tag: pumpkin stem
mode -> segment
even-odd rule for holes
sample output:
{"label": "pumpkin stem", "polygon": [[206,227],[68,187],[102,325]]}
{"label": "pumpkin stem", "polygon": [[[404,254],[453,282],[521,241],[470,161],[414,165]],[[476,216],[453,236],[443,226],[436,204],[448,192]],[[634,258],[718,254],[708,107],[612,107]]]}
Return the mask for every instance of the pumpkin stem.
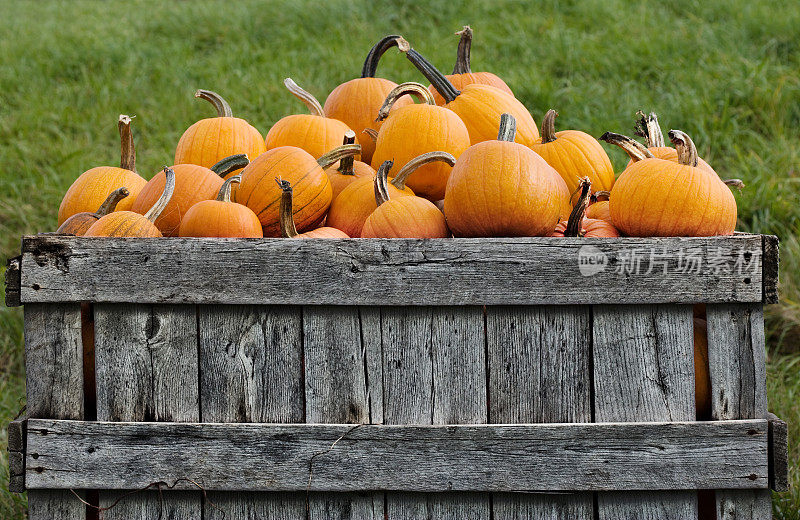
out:
{"label": "pumpkin stem", "polygon": [[130,193],[126,187],[121,187],[111,192],[95,213],[98,218],[109,214],[115,211],[116,207],[121,200],[127,197]]}
{"label": "pumpkin stem", "polygon": [[742,189],[746,186],[744,182],[740,179],[729,179],[723,181],[724,184],[730,187],[736,188],[741,192]]}
{"label": "pumpkin stem", "polygon": [[161,196],[156,202],[143,216],[154,223],[165,209],[172,197],[175,187],[175,172],[170,168],[165,166],[163,170],[165,173],[165,186]]}
{"label": "pumpkin stem", "polygon": [[240,174],[227,178],[221,187],[217,197],[216,198],[217,201],[226,202],[231,202],[231,198],[232,186],[233,183],[240,183],[242,178]]}
{"label": "pumpkin stem", "polygon": [[430,81],[432,85],[449,104],[453,100],[462,93],[455,88],[449,80],[425,58],[410,46],[407,41],[398,42],[398,49],[406,54],[407,59]]}
{"label": "pumpkin stem", "polygon": [[611,132],[605,132],[599,139],[603,141],[620,147],[627,153],[632,161],[635,162],[648,158],[654,158],[654,156],[647,147],[635,140],[627,136]]}
{"label": "pumpkin stem", "polygon": [[283,83],[287,89],[307,106],[311,114],[316,116],[325,117],[323,107],[315,97],[311,94],[297,85],[291,78],[286,78]]}
{"label": "pumpkin stem", "polygon": [[696,147],[692,140],[685,132],[678,130],[669,130],[668,135],[678,153],[678,162],[683,165],[688,165],[694,167],[698,166],[698,155]]}
{"label": "pumpkin stem", "polygon": [[388,173],[393,165],[393,161],[388,160],[383,162],[376,173],[374,184],[374,188],[376,205],[379,206],[385,202],[389,201],[390,197],[388,187]]}
{"label": "pumpkin stem", "polygon": [[516,120],[511,114],[505,113],[501,115],[498,136],[497,140],[502,141],[513,142],[516,134]]}
{"label": "pumpkin stem", "polygon": [[[355,155],[349,155],[340,160],[339,168],[336,170],[343,175],[355,175],[354,168]],[[343,145],[350,145],[355,144],[356,138],[356,134],[351,129],[345,132],[343,140]]]}
{"label": "pumpkin stem", "polygon": [[401,191],[405,189],[405,182],[410,175],[421,166],[433,162],[439,161],[447,163],[451,167],[455,165],[456,160],[454,156],[447,152],[441,151],[435,151],[422,154],[412,159],[406,163],[394,177],[391,182],[392,185]]}
{"label": "pumpkin stem", "polygon": [[347,157],[352,157],[361,153],[361,146],[358,144],[347,144],[334,148],[320,157],[317,161],[321,168],[326,169],[343,159]]}
{"label": "pumpkin stem", "polygon": [[640,110],[636,112],[637,120],[635,124],[635,135],[645,138],[647,147],[651,148],[658,147],[665,147],[665,143],[662,131],[658,122],[657,115],[654,113],[646,114]]}
{"label": "pumpkin stem", "polygon": [[237,170],[245,167],[249,164],[249,160],[246,154],[236,154],[222,159],[209,168],[223,178],[230,173]]}
{"label": "pumpkin stem", "polygon": [[455,33],[456,35],[460,35],[460,38],[457,51],[457,57],[454,69],[452,74],[460,74],[471,73],[470,61],[471,53],[471,45],[473,34],[471,27],[467,25],[462,30]]}
{"label": "pumpkin stem", "polygon": [[399,42],[403,38],[399,35],[388,35],[376,43],[369,52],[365,60],[362,70],[361,77],[364,78],[371,78],[375,77],[379,61],[381,58],[390,48],[398,46]]}
{"label": "pumpkin stem", "polygon": [[579,182],[580,196],[572,211],[568,220],[566,228],[564,232],[564,237],[576,237],[581,236],[582,226],[585,213],[589,203],[591,187],[591,182],[588,177],[584,177]]}
{"label": "pumpkin stem", "polygon": [[275,179],[282,192],[280,204],[280,227],[283,238],[295,238],[298,234],[293,218],[293,189],[289,181],[286,181],[277,176]]}
{"label": "pumpkin stem", "polygon": [[591,199],[592,202],[597,202],[601,200],[608,201],[610,198],[610,191],[601,190],[596,192],[592,194]]}
{"label": "pumpkin stem", "polygon": [[209,101],[215,108],[217,112],[217,117],[234,117],[230,106],[227,101],[218,94],[212,91],[200,89],[195,92],[195,98],[200,98]]}
{"label": "pumpkin stem", "polygon": [[120,114],[118,120],[118,129],[121,141],[121,153],[120,168],[132,171],[136,173],[136,169],[135,165],[136,159],[135,149],[131,127],[132,118],[128,115]]}
{"label": "pumpkin stem", "polygon": [[430,105],[435,105],[435,100],[429,90],[422,84],[414,82],[407,82],[399,85],[390,91],[379,111],[376,121],[382,121],[387,118],[391,109],[398,99],[404,95],[412,95],[418,98],[420,101]]}
{"label": "pumpkin stem", "polygon": [[370,128],[366,128],[361,132],[367,135],[375,142],[377,141],[378,133],[376,130]]}
{"label": "pumpkin stem", "polygon": [[545,144],[556,140],[555,120],[558,115],[557,111],[550,109],[545,115],[542,122],[541,135],[541,143]]}

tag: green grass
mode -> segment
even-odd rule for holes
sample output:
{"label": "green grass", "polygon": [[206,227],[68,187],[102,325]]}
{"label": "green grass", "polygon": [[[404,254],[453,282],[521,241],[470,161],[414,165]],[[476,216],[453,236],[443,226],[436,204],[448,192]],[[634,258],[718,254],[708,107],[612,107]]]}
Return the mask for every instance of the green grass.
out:
{"label": "green grass", "polygon": [[[558,2],[486,2],[470,8],[457,1],[395,2],[393,8],[365,2],[247,2],[115,3],[69,2],[18,3],[0,0],[0,29],[0,175],[0,255],[3,261],[18,252],[20,234],[54,230],[59,199],[75,177],[89,167],[118,162],[117,114],[134,114],[140,172],[149,177],[172,159],[176,141],[189,123],[212,114],[209,105],[192,99],[194,89],[209,88],[224,94],[236,111],[264,132],[283,114],[302,111],[300,103],[284,91],[280,81],[288,75],[323,100],[329,90],[358,74],[364,55],[374,41],[385,34],[400,33],[444,70],[452,67],[456,39],[452,33],[466,23],[474,28],[473,68],[500,73],[538,121],[550,107],[560,110],[559,128],[580,128],[596,136],[607,130],[631,132],[636,109],[658,111],[665,128],[681,128],[694,137],[703,156],[725,177],[742,177],[748,186],[738,198],[741,230],[777,234],[782,238],[781,304],[768,309],[769,381],[771,409],[790,422],[794,491],[775,498],[776,517],[800,519],[800,405],[800,268],[799,209],[800,185],[800,4],[724,0],[635,4],[621,0]],[[0,425],[18,413],[24,393],[20,310],[0,309]],[[378,73],[395,80],[422,80],[406,60],[391,50]],[[4,458],[0,470],[0,518],[22,518],[22,500],[6,492]],[[618,169],[625,163],[621,151],[608,149]]]}

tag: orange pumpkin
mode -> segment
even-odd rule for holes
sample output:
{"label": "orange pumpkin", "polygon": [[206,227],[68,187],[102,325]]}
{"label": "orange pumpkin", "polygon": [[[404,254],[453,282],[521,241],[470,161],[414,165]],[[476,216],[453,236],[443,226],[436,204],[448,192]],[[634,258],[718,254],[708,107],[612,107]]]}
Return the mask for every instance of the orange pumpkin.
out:
{"label": "orange pumpkin", "polygon": [[517,130],[515,141],[526,146],[530,146],[536,143],[540,136],[534,120],[524,105],[513,96],[496,87],[474,83],[465,86],[460,90],[455,88],[451,82],[426,59],[410,46],[409,42],[402,41],[398,47],[431,83],[433,87],[446,101],[445,106],[457,114],[464,123],[468,131],[472,145],[485,141],[495,140],[498,122],[503,113],[511,114],[516,120]]}
{"label": "orange pumpkin", "polygon": [[[331,183],[332,191],[332,200],[336,199],[343,189],[358,178],[367,177],[371,178],[375,175],[375,171],[370,165],[363,162],[355,160],[355,156],[351,155],[340,160],[338,168],[333,165],[324,169]],[[351,145],[355,143],[356,137],[354,131],[348,131],[343,141],[343,145]],[[362,144],[362,156],[364,148]]]}
{"label": "orange pumpkin", "polygon": [[76,214],[86,212],[92,212],[101,205],[112,192],[123,186],[129,189],[130,196],[119,202],[115,211],[122,211],[130,209],[136,197],[145,185],[147,181],[136,173],[135,164],[135,149],[131,129],[131,118],[126,115],[120,115],[118,121],[118,128],[121,140],[121,160],[119,168],[107,166],[95,167],[81,174],[72,184],[64,196],[58,211],[58,225],[60,226],[70,217]]}
{"label": "orange pumpkin", "polygon": [[298,147],[306,151],[316,159],[340,145],[346,132],[351,129],[344,123],[336,119],[326,117],[322,107],[315,97],[300,87],[290,78],[286,78],[283,83],[289,91],[305,103],[311,113],[290,115],[282,118],[273,125],[266,137],[266,146],[268,150],[283,146],[291,146]]}
{"label": "orange pumpkin", "polygon": [[[337,86],[328,96],[324,105],[324,113],[326,117],[336,119],[343,122],[349,127],[354,130],[362,147],[361,161],[370,164],[375,147],[375,143],[367,134],[363,133],[365,129],[375,130],[380,129],[381,121],[375,121],[375,116],[391,90],[397,86],[395,82],[382,78],[375,77],[379,60],[387,50],[397,46],[398,35],[391,35],[382,39],[372,48],[365,61],[360,78],[353,79]],[[402,98],[395,104],[396,108],[407,105],[413,102],[408,98]]]}
{"label": "orange pumpkin", "polygon": [[609,197],[610,193],[607,191],[599,191],[592,194],[591,203],[587,209],[586,214],[586,218],[604,220],[608,222],[612,222],[611,220],[609,206]]}
{"label": "orange pumpkin", "polygon": [[498,139],[474,144],[458,158],[449,179],[444,200],[444,211],[449,226],[455,237],[489,237],[550,236],[569,202],[570,194],[561,176],[537,154],[529,148],[514,141],[514,117],[508,114],[502,114]]}
{"label": "orange pumpkin", "polygon": [[707,324],[706,319],[694,318],[693,322],[694,328],[694,359],[695,381],[695,395],[697,420],[711,420],[711,386],[708,353]]}
{"label": "orange pumpkin", "polygon": [[591,195],[591,180],[587,177],[579,180],[579,186],[580,192],[579,197],[568,220],[562,220],[556,227],[552,235],[555,237],[575,237],[598,238],[620,237],[619,233],[610,222],[603,220],[587,218],[585,216]]}
{"label": "orange pumpkin", "polygon": [[735,228],[737,213],[736,201],[728,188],[717,175],[698,167],[697,152],[693,142],[685,133],[673,129],[669,134],[678,151],[678,162],[655,158],[649,150],[632,139],[616,134],[607,133],[601,139],[623,147],[635,162],[619,176],[611,191],[609,208],[612,221],[621,232],[630,236],[711,236],[732,234]]}
{"label": "orange pumpkin", "polygon": [[[470,137],[467,128],[456,114],[447,108],[436,106],[429,92],[423,85],[416,83],[402,83],[390,93],[380,110],[378,118],[386,119],[378,134],[372,165],[375,169],[388,159],[401,168],[412,159],[424,153],[436,151],[445,151],[457,157],[470,146]],[[408,185],[419,195],[432,200],[442,199],[452,166],[441,163],[429,163],[418,169],[407,181]],[[406,106],[390,112],[396,100],[407,95],[417,95],[424,103]]]}
{"label": "orange pumpkin", "polygon": [[311,239],[318,238],[322,239],[331,238],[350,238],[347,234],[335,228],[329,227],[322,227],[300,234],[296,229],[293,217],[293,190],[290,182],[277,178],[275,180],[282,192],[280,204],[280,223],[281,233],[284,238]]}
{"label": "orange pumpkin", "polygon": [[150,238],[163,236],[154,223],[170,201],[175,187],[175,172],[171,169],[165,166],[165,184],[162,194],[156,202],[144,215],[131,211],[115,211],[100,218],[88,229],[84,236],[89,237],[127,237]]}
{"label": "orange pumpkin", "polygon": [[233,183],[238,183],[242,180],[240,175],[235,175],[224,181],[215,200],[203,200],[192,205],[181,220],[179,231],[179,237],[218,237],[259,238],[264,237],[261,224],[257,216],[247,207],[231,201],[231,189]]}
{"label": "orange pumpkin", "polygon": [[390,198],[388,179],[388,168],[381,168],[375,178],[374,185],[375,199],[377,207],[369,216],[364,223],[361,234],[361,238],[446,238],[450,236],[444,215],[432,202],[418,196],[406,195]]}
{"label": "orange pumpkin", "polygon": [[[657,158],[678,162],[678,152],[674,147],[666,146],[662,131],[655,113],[646,114],[642,111],[637,111],[637,120],[635,126],[635,135],[645,138],[645,143],[649,151]],[[716,173],[710,165],[701,158],[698,157],[698,167],[705,169],[712,173]],[[627,166],[633,164],[630,160]]]}
{"label": "orange pumpkin", "polygon": [[237,154],[244,154],[251,158],[257,157],[266,150],[264,139],[258,130],[243,119],[234,117],[230,105],[217,93],[206,90],[197,90],[194,96],[208,101],[216,108],[218,117],[203,119],[193,124],[184,132],[177,145],[174,164],[193,164],[209,168],[222,159]]}
{"label": "orange pumpkin", "polygon": [[93,224],[102,217],[114,211],[120,201],[129,195],[129,190],[124,186],[113,191],[106,199],[100,207],[95,213],[84,212],[76,214],[70,217],[57,229],[56,233],[61,234],[80,236],[84,235],[89,228]]}
{"label": "orange pumpkin", "polygon": [[[472,84],[481,84],[493,86],[513,96],[513,92],[503,80],[494,74],[489,72],[472,72],[470,63],[471,55],[471,45],[473,37],[473,32],[470,26],[464,26],[462,31],[456,32],[455,35],[460,35],[455,66],[452,74],[444,76],[458,89],[462,89],[466,86]],[[437,105],[444,105],[446,100],[439,94],[433,86],[428,87],[435,99]]]}

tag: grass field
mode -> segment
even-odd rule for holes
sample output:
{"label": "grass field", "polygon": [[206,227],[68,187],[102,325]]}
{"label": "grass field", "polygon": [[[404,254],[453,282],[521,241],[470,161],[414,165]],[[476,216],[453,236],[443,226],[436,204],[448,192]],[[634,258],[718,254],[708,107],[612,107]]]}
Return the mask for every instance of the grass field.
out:
{"label": "grass field", "polygon": [[[800,519],[800,291],[800,4],[722,0],[633,3],[620,0],[558,2],[488,1],[472,7],[457,1],[395,2],[391,7],[375,2],[228,2],[122,3],[64,2],[19,3],[1,0],[0,57],[0,254],[2,261],[18,252],[20,234],[54,230],[60,197],[78,174],[93,166],[118,163],[117,114],[133,114],[139,169],[147,178],[172,160],[176,142],[187,125],[213,113],[207,104],[191,98],[195,88],[215,89],[227,98],[236,112],[264,132],[284,114],[303,111],[301,104],[284,90],[280,80],[289,75],[322,100],[339,83],[356,76],[371,44],[385,34],[400,33],[442,69],[452,68],[456,39],[453,32],[470,23],[474,29],[473,68],[499,73],[539,121],[548,107],[559,110],[559,128],[579,128],[597,136],[607,130],[631,133],[636,109],[657,111],[665,128],[681,128],[693,136],[702,154],[723,177],[741,177],[748,185],[738,198],[741,230],[777,234],[782,240],[781,304],[768,308],[769,396],[772,410],[790,423],[793,492],[774,496],[776,518]],[[21,310],[1,308],[0,313],[0,424],[6,425],[24,402]],[[0,519],[23,519],[24,499],[8,493],[4,432],[0,436]],[[390,50],[378,73],[395,81],[423,79],[403,57]],[[618,169],[626,162],[620,151],[608,149]]]}

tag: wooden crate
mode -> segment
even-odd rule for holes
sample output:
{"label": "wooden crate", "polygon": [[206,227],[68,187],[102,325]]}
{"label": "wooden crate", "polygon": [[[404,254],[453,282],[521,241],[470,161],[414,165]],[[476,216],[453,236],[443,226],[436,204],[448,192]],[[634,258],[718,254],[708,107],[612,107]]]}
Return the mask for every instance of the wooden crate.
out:
{"label": "wooden crate", "polygon": [[[713,490],[719,519],[770,519],[770,488],[786,488],[786,426],[767,412],[762,304],[777,302],[777,239],[767,236],[739,234],[731,237],[597,240],[560,238],[424,240],[330,240],[92,239],[50,236],[27,237],[7,272],[7,302],[24,304],[28,405],[27,422],[12,427],[12,485],[28,489],[30,519],[87,519],[87,508],[76,496],[107,508],[103,518],[254,519],[697,519],[699,490]],[[706,302],[714,421],[695,422],[692,307]],[[160,489],[128,493],[161,482]]]}

